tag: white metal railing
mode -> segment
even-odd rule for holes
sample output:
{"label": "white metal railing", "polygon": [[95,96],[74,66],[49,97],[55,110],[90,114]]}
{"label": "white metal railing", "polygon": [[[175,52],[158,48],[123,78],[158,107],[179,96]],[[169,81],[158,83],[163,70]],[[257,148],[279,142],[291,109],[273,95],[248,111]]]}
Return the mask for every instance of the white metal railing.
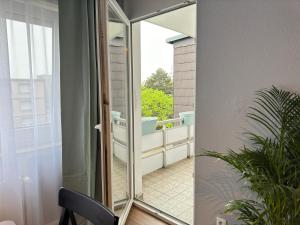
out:
{"label": "white metal railing", "polygon": [[124,126],[127,126],[127,122],[126,119],[120,118],[113,118],[112,121],[113,119],[113,123]]}
{"label": "white metal railing", "polygon": [[[161,128],[149,134],[141,135],[141,139],[142,145],[140,151],[141,151],[142,169],[144,175],[160,168],[163,168],[169,165],[185,158],[188,158],[194,155],[194,125],[183,125],[181,118],[175,118],[157,122],[157,126],[161,126]],[[127,162],[128,153],[127,136],[126,120],[115,118],[112,125],[113,127],[113,147],[114,155],[122,161]],[[170,128],[166,125],[173,124]]]}
{"label": "white metal railing", "polygon": [[175,119],[170,119],[162,121],[158,121],[157,124],[158,126],[162,125],[160,126],[166,126],[166,125],[171,123],[172,124],[175,126],[179,126],[182,125],[182,119],[180,118],[173,118]]}

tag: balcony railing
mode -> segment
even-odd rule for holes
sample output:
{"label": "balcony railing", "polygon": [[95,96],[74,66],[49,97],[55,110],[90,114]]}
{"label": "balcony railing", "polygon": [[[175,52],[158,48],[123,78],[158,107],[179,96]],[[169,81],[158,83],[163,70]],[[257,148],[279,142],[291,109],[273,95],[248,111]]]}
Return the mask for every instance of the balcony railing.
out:
{"label": "balcony railing", "polygon": [[[157,122],[157,126],[162,127],[162,128],[151,133],[143,135],[141,135],[141,139],[142,145],[141,149],[137,149],[134,151],[141,151],[141,161],[142,159],[141,167],[142,175],[145,175],[158,169],[166,167],[183,159],[188,158],[194,155],[194,124],[190,125],[183,124],[181,118],[176,118],[174,119],[166,120]],[[113,130],[113,153],[115,157],[126,163],[128,156],[127,134],[126,121],[121,118],[115,118],[112,126]],[[170,128],[167,124],[174,124]]]}

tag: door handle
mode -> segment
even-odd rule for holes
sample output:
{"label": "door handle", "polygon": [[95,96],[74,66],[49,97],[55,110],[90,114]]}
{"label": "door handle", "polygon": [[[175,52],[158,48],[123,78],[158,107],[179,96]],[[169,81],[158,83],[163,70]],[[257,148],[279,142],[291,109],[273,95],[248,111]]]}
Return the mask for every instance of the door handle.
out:
{"label": "door handle", "polygon": [[95,127],[95,129],[99,130],[100,133],[102,130],[102,125],[101,124],[97,124]]}

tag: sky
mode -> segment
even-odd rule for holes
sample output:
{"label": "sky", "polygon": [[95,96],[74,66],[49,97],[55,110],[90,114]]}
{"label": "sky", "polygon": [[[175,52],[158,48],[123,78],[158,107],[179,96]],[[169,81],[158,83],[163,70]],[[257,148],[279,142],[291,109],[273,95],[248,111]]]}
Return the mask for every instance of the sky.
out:
{"label": "sky", "polygon": [[153,73],[159,68],[163,68],[167,72],[172,75],[173,71],[173,45],[166,43],[166,39],[181,34],[171,30],[167,29],[142,20],[141,25],[141,81],[143,82]]}

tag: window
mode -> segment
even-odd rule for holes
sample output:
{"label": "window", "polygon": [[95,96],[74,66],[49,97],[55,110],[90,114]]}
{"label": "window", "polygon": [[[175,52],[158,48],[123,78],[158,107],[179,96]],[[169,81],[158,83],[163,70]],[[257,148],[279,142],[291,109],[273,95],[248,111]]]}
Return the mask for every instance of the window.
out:
{"label": "window", "polygon": [[17,20],[6,19],[5,23],[6,29],[8,47],[9,65],[10,78],[11,82],[11,94],[13,105],[13,114],[14,126],[17,128],[29,126],[46,124],[51,122],[50,109],[52,95],[51,90],[53,69],[52,62],[53,55],[52,46],[53,33],[51,27],[25,23]]}

